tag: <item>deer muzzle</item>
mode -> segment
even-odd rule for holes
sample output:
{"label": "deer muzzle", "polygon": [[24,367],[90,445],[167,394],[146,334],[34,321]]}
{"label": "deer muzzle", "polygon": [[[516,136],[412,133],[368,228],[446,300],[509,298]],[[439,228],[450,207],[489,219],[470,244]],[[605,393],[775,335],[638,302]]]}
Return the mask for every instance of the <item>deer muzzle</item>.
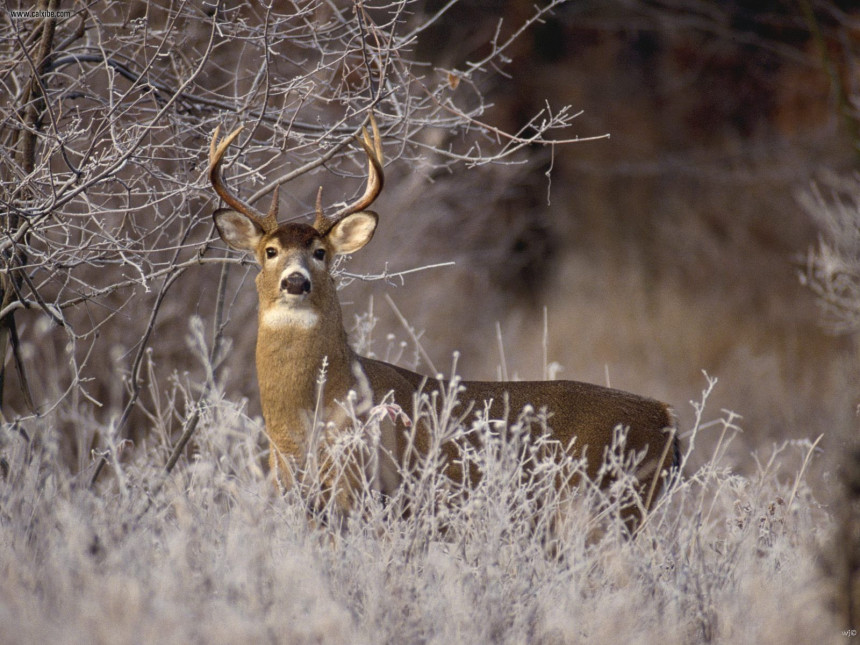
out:
{"label": "deer muzzle", "polygon": [[282,278],[280,285],[281,290],[291,295],[301,296],[310,292],[311,288],[311,283],[307,276],[300,272],[296,271]]}

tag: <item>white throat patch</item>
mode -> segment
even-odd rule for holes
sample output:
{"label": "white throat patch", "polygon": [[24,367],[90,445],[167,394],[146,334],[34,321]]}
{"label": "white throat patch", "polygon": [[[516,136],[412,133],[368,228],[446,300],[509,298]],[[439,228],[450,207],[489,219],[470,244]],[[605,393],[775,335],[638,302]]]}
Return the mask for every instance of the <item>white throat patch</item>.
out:
{"label": "white throat patch", "polygon": [[311,308],[298,308],[279,303],[261,312],[260,321],[261,326],[277,329],[289,327],[307,329],[316,326],[319,320],[319,314]]}

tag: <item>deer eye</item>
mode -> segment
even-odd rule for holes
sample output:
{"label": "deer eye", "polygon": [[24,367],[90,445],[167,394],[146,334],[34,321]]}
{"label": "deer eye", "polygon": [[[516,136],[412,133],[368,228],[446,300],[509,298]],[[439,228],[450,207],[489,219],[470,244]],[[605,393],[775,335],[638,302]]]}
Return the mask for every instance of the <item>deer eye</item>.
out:
{"label": "deer eye", "polygon": [[265,252],[266,258],[270,258],[269,259],[273,258],[277,256],[277,249],[274,247],[266,247]]}
{"label": "deer eye", "polygon": [[325,259],[326,254],[326,250],[323,248],[317,248],[313,253],[314,258],[321,261]]}

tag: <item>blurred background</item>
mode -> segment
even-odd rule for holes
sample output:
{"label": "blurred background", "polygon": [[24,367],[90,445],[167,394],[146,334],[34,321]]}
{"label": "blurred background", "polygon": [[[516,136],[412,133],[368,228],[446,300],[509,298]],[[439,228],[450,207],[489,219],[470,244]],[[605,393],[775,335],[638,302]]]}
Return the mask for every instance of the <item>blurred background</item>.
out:
{"label": "blurred background", "polygon": [[[380,330],[405,336],[380,294],[387,292],[413,326],[424,331],[422,341],[439,370],[448,371],[453,349],[462,352],[457,369],[466,378],[496,378],[501,360],[495,330],[499,323],[508,373],[524,379],[543,378],[544,307],[548,329],[548,358],[564,366],[558,377],[602,383],[672,402],[686,429],[694,422],[693,406],[706,384],[702,370],[719,379],[705,417],[718,417],[724,407],[741,415],[742,432],[731,448],[739,469],[755,468],[749,452],[787,439],[825,435],[825,443],[856,427],[857,359],[853,338],[826,330],[816,298],[799,281],[820,233],[803,200],[813,184],[831,191],[834,176],[858,169],[857,105],[846,111],[839,92],[857,92],[860,16],[854,3],[817,3],[814,24],[804,17],[804,2],[679,2],[571,2],[519,41],[507,78],[499,78],[486,95],[494,105],[490,121],[516,132],[540,107],[569,104],[582,111],[573,128],[581,138],[609,134],[607,139],[537,150],[526,165],[461,170],[429,180],[412,176],[409,168],[391,168],[391,190],[376,205],[383,218],[376,240],[351,266],[372,269],[383,256],[394,268],[453,259],[457,265],[409,277],[405,288],[350,288],[342,294],[360,312],[372,293]],[[512,22],[530,6],[525,2],[468,2],[449,14],[424,45],[428,55],[455,61],[478,57],[471,40],[482,42],[495,27],[499,10]]]}

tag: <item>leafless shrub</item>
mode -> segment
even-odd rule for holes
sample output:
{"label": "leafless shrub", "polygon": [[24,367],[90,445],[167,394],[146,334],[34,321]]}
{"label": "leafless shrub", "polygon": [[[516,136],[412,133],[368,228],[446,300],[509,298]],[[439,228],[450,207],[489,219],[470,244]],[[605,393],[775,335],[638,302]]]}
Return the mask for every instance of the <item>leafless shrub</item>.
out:
{"label": "leafless shrub", "polygon": [[[821,187],[815,185],[803,199],[807,211],[819,225],[822,233],[818,248],[809,252],[806,269],[800,279],[816,293],[823,310],[825,324],[835,332],[856,334],[860,329],[860,180],[855,176],[844,178],[829,174]],[[860,445],[855,418],[855,425],[836,430],[840,456],[832,461],[839,486],[834,490],[833,499],[839,522],[831,537],[831,544],[824,557],[824,566],[833,581],[833,606],[847,631],[856,630],[860,616]]]}
{"label": "leafless shrub", "polygon": [[[506,62],[511,43],[553,10],[560,0],[536,8],[522,24],[501,24],[479,59],[452,69],[439,69],[415,56],[423,35],[454,3],[433,9],[418,0],[387,2],[309,1],[268,7],[259,3],[101,2],[66,7],[56,0],[41,0],[39,18],[20,13],[32,7],[7,3],[0,29],[0,198],[4,212],[0,245],[4,265],[0,295],[0,356],[9,357],[0,373],[0,408],[6,421],[44,415],[60,406],[74,414],[110,421],[111,435],[139,439],[150,420],[172,432],[189,428],[188,419],[158,418],[156,399],[170,375],[192,368],[174,334],[193,313],[208,321],[214,370],[221,370],[228,343],[222,334],[242,277],[230,269],[246,261],[223,252],[211,233],[212,194],[206,183],[206,147],[215,126],[246,125],[232,168],[252,204],[286,181],[298,180],[287,210],[294,218],[311,211],[315,185],[361,175],[353,138],[373,110],[382,128],[387,161],[402,159],[427,174],[465,166],[512,161],[523,147],[549,144],[576,116],[567,108],[542,110],[520,132],[506,133],[483,121],[487,111],[481,88]],[[67,420],[83,455],[98,437],[81,438],[82,426]],[[55,357],[51,370],[36,360],[47,343]],[[220,266],[221,277],[214,281],[206,265]],[[181,292],[201,294],[197,302]]]}
{"label": "leafless shrub", "polygon": [[835,332],[844,333],[860,331],[860,180],[856,177],[840,177],[830,174],[800,197],[807,211],[822,231],[818,249],[810,250],[801,279],[818,297],[823,310],[824,322]]}

